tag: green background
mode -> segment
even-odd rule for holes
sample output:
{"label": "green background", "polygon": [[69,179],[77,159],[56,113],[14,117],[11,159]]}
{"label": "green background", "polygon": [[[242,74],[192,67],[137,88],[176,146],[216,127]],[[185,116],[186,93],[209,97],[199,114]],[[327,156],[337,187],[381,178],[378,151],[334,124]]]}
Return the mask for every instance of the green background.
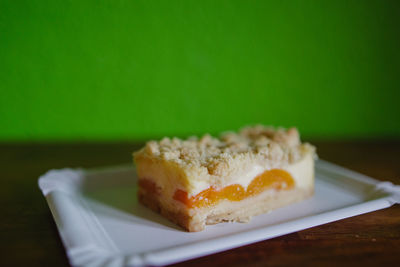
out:
{"label": "green background", "polygon": [[0,1],[0,141],[90,140],[131,140],[173,135],[182,136],[207,132],[216,133],[249,124],[260,123],[284,126],[297,126],[305,136],[320,138],[400,138],[400,1],[147,1]]}

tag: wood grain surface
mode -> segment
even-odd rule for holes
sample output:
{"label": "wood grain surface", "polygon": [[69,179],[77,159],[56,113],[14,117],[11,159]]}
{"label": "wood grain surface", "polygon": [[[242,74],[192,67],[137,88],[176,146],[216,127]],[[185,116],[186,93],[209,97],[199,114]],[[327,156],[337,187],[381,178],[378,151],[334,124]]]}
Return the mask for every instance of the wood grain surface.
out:
{"label": "wood grain surface", "polygon": [[[1,183],[0,192],[2,208],[0,248],[0,266],[68,266],[68,261],[53,219],[46,202],[37,185],[37,178],[49,169],[69,167],[82,167],[87,168],[111,165],[129,162],[131,158],[131,152],[142,145],[138,143],[121,143],[117,144],[103,143],[92,143],[88,144],[0,144]],[[390,208],[350,218],[227,251],[180,263],[174,266],[286,266],[290,265],[309,266],[373,266],[384,265],[397,266],[400,261],[400,204]],[[320,157],[377,179],[400,184],[400,140],[395,141],[314,141]]]}

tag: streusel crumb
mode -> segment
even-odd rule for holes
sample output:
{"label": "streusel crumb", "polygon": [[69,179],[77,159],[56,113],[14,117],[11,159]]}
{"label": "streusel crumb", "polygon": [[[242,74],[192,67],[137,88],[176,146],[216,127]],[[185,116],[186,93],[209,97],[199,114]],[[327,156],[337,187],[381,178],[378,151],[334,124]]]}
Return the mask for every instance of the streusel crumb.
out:
{"label": "streusel crumb", "polygon": [[301,159],[303,155],[310,152],[314,152],[314,147],[306,143],[302,145],[297,128],[292,128],[288,129],[268,127],[260,125],[252,127],[247,127],[240,130],[239,133],[229,132],[222,134],[219,139],[208,134],[199,138],[195,137],[191,137],[185,140],[177,138],[164,138],[159,141],[149,141],[144,148],[134,154],[137,157],[147,157],[151,159],[158,159],[175,163],[183,168],[188,173],[193,172],[203,176],[220,177],[229,176],[229,174],[252,164],[257,164],[274,168],[284,167],[289,164],[294,163]]}

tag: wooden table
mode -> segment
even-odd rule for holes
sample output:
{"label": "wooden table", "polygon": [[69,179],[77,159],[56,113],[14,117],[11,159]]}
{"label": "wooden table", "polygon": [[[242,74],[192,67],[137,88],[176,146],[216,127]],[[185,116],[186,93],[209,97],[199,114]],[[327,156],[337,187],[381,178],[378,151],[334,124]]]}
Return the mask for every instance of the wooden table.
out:
{"label": "wooden table", "polygon": [[[98,144],[0,144],[1,185],[0,191],[2,208],[0,248],[1,253],[0,266],[68,266],[68,262],[54,222],[45,200],[37,186],[37,178],[49,169],[68,167],[91,167],[111,165],[130,162],[131,152],[139,146],[131,143],[117,144],[96,143]],[[400,264],[400,204],[390,208],[323,225],[306,230],[231,250],[181,263],[175,266],[244,266],[285,266],[289,265],[336,266],[352,265],[373,266],[388,264],[392,266]],[[317,141],[318,153],[320,157],[378,179],[400,184],[400,140],[395,141],[357,141],[335,142]]]}

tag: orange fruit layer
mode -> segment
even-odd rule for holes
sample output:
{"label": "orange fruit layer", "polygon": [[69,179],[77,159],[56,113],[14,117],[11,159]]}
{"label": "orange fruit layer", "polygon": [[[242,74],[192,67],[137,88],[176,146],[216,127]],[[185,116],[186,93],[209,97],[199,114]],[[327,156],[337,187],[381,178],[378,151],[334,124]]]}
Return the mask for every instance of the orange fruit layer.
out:
{"label": "orange fruit layer", "polygon": [[159,189],[154,182],[151,181],[147,179],[139,179],[139,187],[143,188],[144,189],[149,193],[154,194],[159,194]]}
{"label": "orange fruit layer", "polygon": [[181,202],[190,208],[195,207],[203,207],[212,205],[224,199],[232,201],[240,201],[247,197],[256,195],[267,189],[288,190],[294,186],[294,181],[291,175],[286,171],[279,169],[273,169],[264,172],[253,179],[246,190],[240,185],[236,184],[227,186],[218,190],[213,187],[204,190],[196,195],[189,198],[187,192],[179,189],[175,191],[173,198],[176,200]]}

